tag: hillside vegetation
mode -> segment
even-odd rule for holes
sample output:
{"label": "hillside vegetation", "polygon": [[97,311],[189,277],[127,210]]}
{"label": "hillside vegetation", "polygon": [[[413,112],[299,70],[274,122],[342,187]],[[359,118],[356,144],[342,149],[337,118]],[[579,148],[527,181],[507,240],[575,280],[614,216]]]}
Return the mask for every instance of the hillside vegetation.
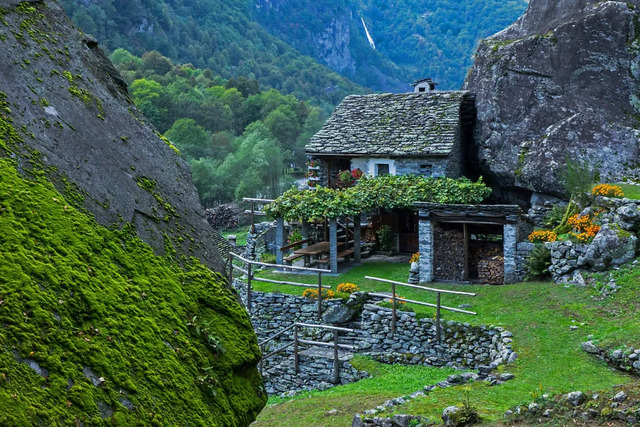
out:
{"label": "hillside vegetation", "polygon": [[272,36],[249,17],[250,4],[244,1],[218,0],[193,1],[187,0],[97,0],[90,2],[79,0],[61,0],[62,5],[74,22],[84,31],[94,36],[111,51],[122,47],[137,55],[154,50],[180,63],[190,63],[197,67],[208,68],[215,74],[227,78],[242,76],[257,79],[265,89],[274,88],[302,99],[311,99],[336,105],[346,94],[361,93],[363,89],[313,60],[302,55],[277,38]]}
{"label": "hillside vegetation", "polygon": [[112,61],[130,86],[130,92],[137,106],[159,131],[175,144],[192,168],[192,177],[200,196],[201,201],[206,207],[244,197],[266,196],[275,197],[292,185],[292,178],[283,172],[293,164],[298,168],[303,167],[305,160],[304,147],[308,140],[321,126],[328,113],[290,95],[285,95],[274,89],[261,91],[258,80],[241,77],[226,80],[207,69],[197,69],[190,65],[177,65],[157,52],[146,53],[140,58],[123,49],[117,49],[111,56]]}
{"label": "hillside vegetation", "polygon": [[[265,89],[274,88],[302,99],[315,99],[336,104],[347,94],[360,92],[357,86],[318,63],[325,64],[357,83],[375,90],[402,91],[410,89],[408,84],[417,78],[432,77],[445,89],[459,89],[472,62],[473,51],[479,40],[505,28],[521,15],[528,3],[523,0],[476,0],[461,2],[450,0],[333,0],[329,2],[314,2],[307,0],[246,1],[208,0],[195,2],[186,0],[97,0],[90,2],[79,0],[61,0],[61,4],[79,27],[98,38],[110,51],[123,47],[138,56],[153,49],[180,63],[191,63],[200,68],[208,68],[225,78],[243,76],[257,79]],[[365,20],[378,50],[370,48],[360,18]]]}

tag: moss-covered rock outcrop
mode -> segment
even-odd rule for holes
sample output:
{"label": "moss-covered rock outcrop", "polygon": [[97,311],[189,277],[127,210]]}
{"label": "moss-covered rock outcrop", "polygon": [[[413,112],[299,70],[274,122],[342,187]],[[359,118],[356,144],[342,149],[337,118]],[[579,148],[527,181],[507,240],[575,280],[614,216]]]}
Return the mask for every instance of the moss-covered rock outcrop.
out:
{"label": "moss-covered rock outcrop", "polygon": [[256,365],[260,354],[248,315],[225,285],[225,279],[207,267],[222,264],[215,248],[208,249],[206,224],[198,219],[200,208],[184,162],[138,117],[108,63],[101,63],[102,55],[91,40],[81,40],[55,2],[0,0],[0,46],[5,54],[0,60],[0,218],[0,425],[248,425],[267,401]]}
{"label": "moss-covered rock outcrop", "polygon": [[105,424],[247,425],[266,402],[261,379],[255,367],[260,353],[248,316],[225,285],[224,279],[192,258],[183,268],[171,257],[160,257],[135,235],[134,227],[128,226],[121,230],[102,227],[83,211],[73,208],[46,178],[46,171],[37,166],[27,172],[11,154],[11,147],[22,139],[5,115],[8,110],[6,103],[0,103],[0,196],[0,367],[0,425],[68,425],[78,421]]}
{"label": "moss-covered rock outcrop", "polygon": [[[175,252],[178,257],[194,255],[215,269],[221,270],[221,259],[214,244],[215,238],[206,222],[193,184],[189,167],[167,140],[162,140],[147,123],[129,97],[125,83],[94,40],[78,31],[70,22],[57,2],[37,0],[26,1],[0,0],[0,81],[10,107],[15,128],[22,134],[28,147],[40,152],[43,164],[53,167],[51,178],[58,189],[69,197],[69,201],[91,212],[102,226],[133,224],[137,234],[160,254]],[[24,156],[26,150],[16,150],[15,155]]]}

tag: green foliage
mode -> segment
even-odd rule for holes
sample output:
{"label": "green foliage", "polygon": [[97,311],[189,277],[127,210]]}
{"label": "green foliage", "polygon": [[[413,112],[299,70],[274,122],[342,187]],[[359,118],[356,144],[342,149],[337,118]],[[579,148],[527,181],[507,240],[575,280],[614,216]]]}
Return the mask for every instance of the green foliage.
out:
{"label": "green foliage", "polygon": [[568,222],[569,218],[576,214],[580,212],[580,210],[576,203],[572,199],[566,207],[563,215],[561,220],[557,226],[553,230],[558,236],[563,235],[567,233],[571,230],[571,226]]}
{"label": "green foliage", "polygon": [[[258,81],[263,88],[273,88],[306,100],[313,99],[317,105],[334,105],[346,95],[352,93],[362,93],[363,89],[308,57],[302,55],[277,38],[272,36],[251,18],[248,4],[223,0],[210,0],[203,2],[168,0],[101,0],[88,5],[82,0],[61,0],[62,5],[77,26],[94,36],[111,51],[125,49],[141,57],[147,69],[161,76],[172,70],[172,64],[164,57],[200,68],[207,68],[226,79],[241,78]],[[118,51],[117,66],[135,61]],[[244,98],[249,96],[248,92],[243,92]]]}
{"label": "green foliage", "polygon": [[573,159],[567,155],[565,158],[565,168],[559,171],[558,176],[565,190],[571,199],[575,200],[580,206],[585,207],[587,204],[592,186],[596,179],[597,172],[597,168],[592,165],[586,160]]}
{"label": "green foliage", "polygon": [[562,223],[565,216],[566,210],[565,206],[555,204],[544,219],[545,228],[550,229],[554,229]]}
{"label": "green foliage", "polygon": [[542,244],[536,244],[534,248],[529,255],[525,263],[526,271],[525,280],[541,280],[547,278],[549,275],[549,268],[551,264],[551,252]]}
{"label": "green foliage", "polygon": [[[3,157],[0,161],[0,272],[0,348],[0,371],[4,380],[0,386],[0,425],[110,424],[115,420],[121,425],[186,424],[219,425],[248,424],[261,408],[266,397],[261,390],[261,380],[257,371],[245,368],[257,362],[259,352],[248,317],[225,286],[224,279],[193,260],[183,268],[170,259],[156,256],[151,248],[134,235],[130,225],[118,230],[109,230],[98,225],[86,214],[73,208],[51,184],[34,173],[29,181],[18,172],[16,161]],[[191,334],[186,322],[195,316],[202,319],[205,333],[200,337]],[[37,365],[49,371],[41,377],[31,366]],[[104,378],[98,387],[89,379],[93,375]],[[0,142],[5,148],[8,135],[0,132]],[[104,419],[99,414],[107,407],[111,415]],[[204,375],[210,375],[205,385],[199,379]],[[126,408],[129,403],[136,407],[134,412]]]}
{"label": "green foliage", "polygon": [[394,247],[394,243],[395,237],[391,229],[388,225],[382,225],[376,232],[381,250],[386,251],[391,251]]}
{"label": "green foliage", "polygon": [[475,183],[465,178],[454,179],[448,178],[436,178],[408,175],[398,176],[386,175],[377,177],[360,179],[355,186],[344,189],[331,189],[320,187],[315,190],[303,190],[291,189],[272,203],[265,206],[265,211],[272,216],[281,216],[288,220],[296,220],[302,218],[313,220],[348,216],[377,209],[413,209],[413,203],[418,201],[440,203],[463,204],[478,204],[492,192],[481,180]]}

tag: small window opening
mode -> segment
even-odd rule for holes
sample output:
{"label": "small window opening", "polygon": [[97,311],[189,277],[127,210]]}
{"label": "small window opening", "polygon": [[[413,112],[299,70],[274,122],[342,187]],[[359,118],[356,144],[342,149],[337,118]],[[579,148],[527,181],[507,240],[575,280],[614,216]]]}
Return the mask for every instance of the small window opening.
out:
{"label": "small window opening", "polygon": [[433,165],[431,164],[424,164],[420,165],[420,174],[423,176],[432,176],[433,172]]}
{"label": "small window opening", "polygon": [[376,164],[376,175],[379,176],[387,175],[390,173],[389,164]]}

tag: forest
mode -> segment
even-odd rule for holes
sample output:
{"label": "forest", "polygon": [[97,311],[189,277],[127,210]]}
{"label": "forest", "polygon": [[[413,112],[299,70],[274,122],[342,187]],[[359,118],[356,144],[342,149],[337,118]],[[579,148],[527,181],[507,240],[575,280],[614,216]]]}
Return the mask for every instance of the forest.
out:
{"label": "forest", "polygon": [[130,92],[136,105],[160,132],[175,145],[192,168],[192,178],[204,206],[208,207],[244,197],[260,195],[272,197],[282,193],[294,183],[290,172],[301,167],[305,163],[304,146],[308,140],[323,124],[328,112],[290,95],[285,95],[274,89],[261,91],[258,80],[243,77],[227,79],[215,75],[208,69],[198,69],[190,65],[178,65],[154,50],[138,57],[123,49],[116,49],[111,56],[112,61],[129,85]]}

